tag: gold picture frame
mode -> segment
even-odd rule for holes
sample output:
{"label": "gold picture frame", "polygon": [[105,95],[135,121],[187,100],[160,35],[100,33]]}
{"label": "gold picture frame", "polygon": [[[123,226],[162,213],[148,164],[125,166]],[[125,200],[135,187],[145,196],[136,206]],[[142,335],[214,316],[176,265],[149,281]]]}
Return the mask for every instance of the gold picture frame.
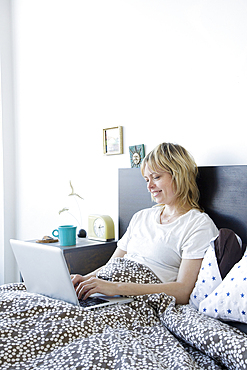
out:
{"label": "gold picture frame", "polygon": [[123,131],[122,126],[118,126],[116,127],[115,127],[103,129],[103,153],[106,155],[112,155],[123,154]]}

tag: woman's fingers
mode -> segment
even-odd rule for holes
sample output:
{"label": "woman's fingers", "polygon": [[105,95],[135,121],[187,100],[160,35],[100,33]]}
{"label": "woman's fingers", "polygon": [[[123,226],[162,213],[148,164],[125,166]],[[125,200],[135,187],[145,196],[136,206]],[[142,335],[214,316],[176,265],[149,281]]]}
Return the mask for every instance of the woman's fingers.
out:
{"label": "woman's fingers", "polygon": [[72,282],[75,288],[82,282],[88,279],[86,279],[86,278],[80,275],[76,274],[77,275],[70,275],[71,277]]}
{"label": "woman's fingers", "polygon": [[92,281],[96,278],[91,278],[85,281],[80,282],[76,288],[76,293],[79,299],[83,297],[81,296],[85,296],[82,298],[85,299],[90,295],[93,294],[92,289],[96,287],[96,285],[94,281]]}
{"label": "woman's fingers", "polygon": [[115,291],[115,284],[112,282],[106,281],[95,277],[91,277],[91,278],[85,281],[80,282],[76,288],[76,293],[79,299],[84,295],[83,300],[84,299],[88,298],[91,294],[98,293],[99,293],[107,295],[112,295],[117,294]]}

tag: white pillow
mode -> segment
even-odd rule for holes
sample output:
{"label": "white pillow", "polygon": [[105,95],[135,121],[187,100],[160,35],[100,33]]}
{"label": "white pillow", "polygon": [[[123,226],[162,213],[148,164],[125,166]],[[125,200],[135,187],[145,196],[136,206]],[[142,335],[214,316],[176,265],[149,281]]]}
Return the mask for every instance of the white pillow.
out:
{"label": "white pillow", "polygon": [[191,294],[189,303],[198,309],[200,302],[207,298],[222,281],[221,275],[219,270],[216,256],[215,251],[214,242],[216,238],[215,238],[210,241],[210,245],[208,249],[205,254],[198,276],[197,281],[193,290]]}
{"label": "white pillow", "polygon": [[225,320],[237,321],[247,323],[247,253],[246,251],[241,260],[237,263],[234,266],[227,275],[222,282],[207,298],[200,302],[199,307],[199,311],[207,315]]}

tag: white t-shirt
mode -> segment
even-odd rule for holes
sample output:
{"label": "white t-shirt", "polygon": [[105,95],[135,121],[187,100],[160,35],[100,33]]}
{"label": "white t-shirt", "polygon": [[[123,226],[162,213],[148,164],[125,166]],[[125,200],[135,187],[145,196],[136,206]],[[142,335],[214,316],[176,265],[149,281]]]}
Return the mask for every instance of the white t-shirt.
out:
{"label": "white t-shirt", "polygon": [[191,210],[174,221],[166,224],[160,224],[160,212],[161,210],[159,206],[151,208],[145,209],[136,213],[132,218],[126,232],[118,242],[118,247],[127,252],[124,257],[129,259],[146,265],[159,277],[162,282],[167,282],[176,281],[178,272],[182,259],[198,259],[203,258],[206,251],[209,246],[210,240],[218,235],[218,230],[213,222],[207,214],[194,209]]}

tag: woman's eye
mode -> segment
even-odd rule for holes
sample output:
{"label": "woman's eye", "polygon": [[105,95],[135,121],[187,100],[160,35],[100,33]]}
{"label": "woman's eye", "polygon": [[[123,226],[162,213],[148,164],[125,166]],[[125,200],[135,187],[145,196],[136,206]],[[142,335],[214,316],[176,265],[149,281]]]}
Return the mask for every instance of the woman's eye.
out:
{"label": "woman's eye", "polygon": [[161,176],[158,176],[154,177],[154,180],[158,180],[160,177]]}

